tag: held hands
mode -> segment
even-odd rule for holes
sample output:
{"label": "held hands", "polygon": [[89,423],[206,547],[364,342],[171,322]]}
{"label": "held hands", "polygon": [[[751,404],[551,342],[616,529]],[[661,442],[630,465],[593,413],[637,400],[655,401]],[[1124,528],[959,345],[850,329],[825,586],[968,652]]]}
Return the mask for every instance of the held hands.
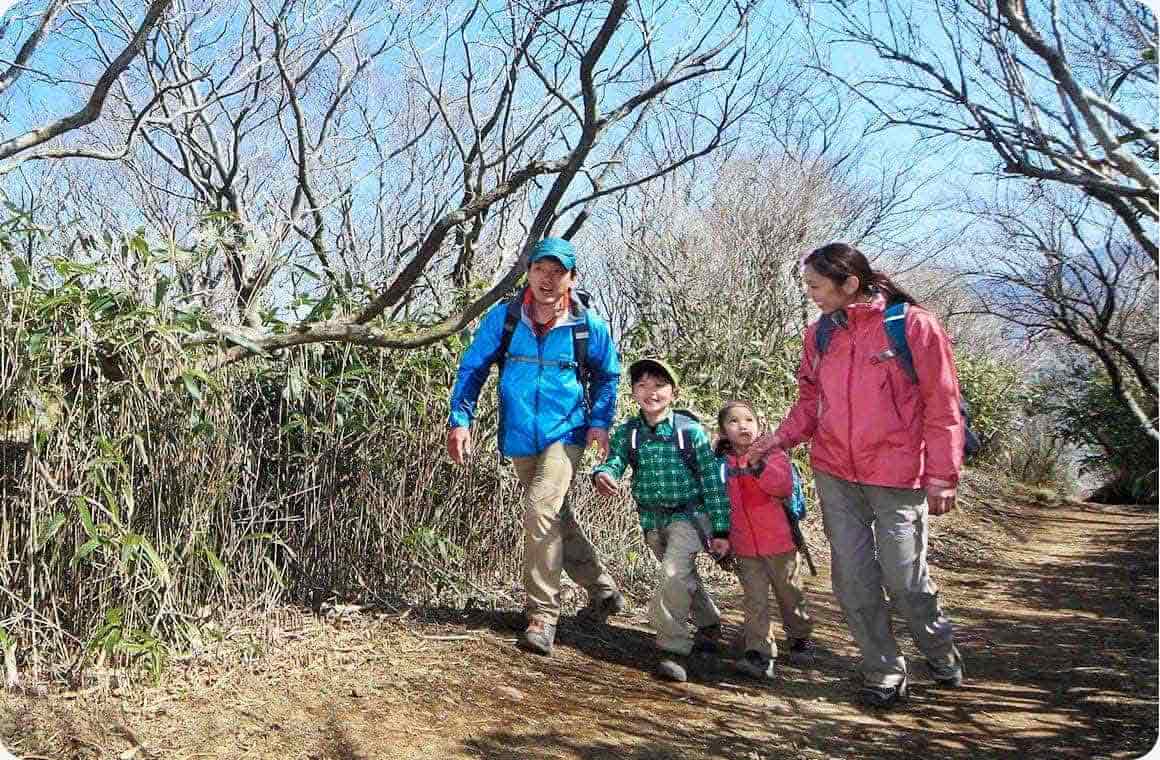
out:
{"label": "held hands", "polygon": [[724,538],[714,538],[710,540],[710,552],[716,559],[722,559],[728,555],[730,551],[730,543],[728,539]]}
{"label": "held hands", "polygon": [[765,459],[774,448],[783,448],[783,442],[774,434],[768,433],[761,436],[752,443],[747,453],[748,462],[752,464],[756,464],[765,460]]}
{"label": "held hands", "polygon": [[463,465],[466,459],[472,452],[471,429],[467,427],[455,427],[450,430],[447,443],[448,453],[455,464],[459,465]]}
{"label": "held hands", "polygon": [[954,509],[956,500],[956,488],[948,482],[931,479],[925,488],[929,514],[934,515],[942,515]]}

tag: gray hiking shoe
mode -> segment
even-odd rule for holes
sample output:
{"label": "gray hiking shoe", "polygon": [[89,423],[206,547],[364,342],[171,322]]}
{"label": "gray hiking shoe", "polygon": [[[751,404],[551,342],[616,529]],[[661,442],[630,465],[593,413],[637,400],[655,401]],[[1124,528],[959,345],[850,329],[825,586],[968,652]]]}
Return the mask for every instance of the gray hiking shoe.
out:
{"label": "gray hiking shoe", "polygon": [[962,686],[965,673],[965,669],[961,655],[956,647],[953,646],[951,663],[936,665],[928,660],[927,664],[936,685],[946,688],[958,688]]}
{"label": "gray hiking shoe", "polygon": [[859,699],[866,706],[883,709],[889,709],[899,702],[907,701],[909,697],[908,679],[904,676],[902,681],[895,685],[863,685],[859,693]]}
{"label": "gray hiking shoe", "polygon": [[737,670],[745,675],[758,680],[772,680],[775,675],[775,665],[773,660],[754,650],[748,650],[737,662]]}
{"label": "gray hiking shoe", "polygon": [[676,682],[687,682],[688,658],[682,656],[670,653],[662,653],[656,669],[656,674],[660,679]]}
{"label": "gray hiking shoe", "polygon": [[521,648],[527,651],[545,656],[550,656],[553,650],[556,625],[534,619],[529,622],[527,627],[518,643]]}
{"label": "gray hiking shoe", "polygon": [[714,653],[719,650],[723,632],[720,623],[705,626],[697,629],[694,639],[694,650],[699,652],[710,653]]}
{"label": "gray hiking shoe", "polygon": [[619,590],[596,597],[590,596],[587,604],[577,612],[577,620],[591,624],[605,624],[609,617],[624,612],[626,606],[623,596]]}
{"label": "gray hiking shoe", "polygon": [[788,658],[791,664],[801,667],[808,667],[814,663],[815,647],[814,643],[808,638],[790,638],[787,643],[788,653]]}

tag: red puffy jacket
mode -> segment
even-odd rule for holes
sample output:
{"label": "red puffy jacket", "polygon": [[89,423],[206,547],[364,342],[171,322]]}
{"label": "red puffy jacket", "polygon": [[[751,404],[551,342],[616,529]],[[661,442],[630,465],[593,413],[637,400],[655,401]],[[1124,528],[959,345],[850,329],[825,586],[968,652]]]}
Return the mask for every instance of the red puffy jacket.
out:
{"label": "red puffy jacket", "polygon": [[949,339],[934,316],[920,307],[907,308],[905,332],[919,383],[912,382],[890,348],[883,321],[885,302],[880,296],[869,303],[856,303],[846,307],[847,326],[835,328],[824,356],[817,353],[815,339],[818,323],[811,324],[805,333],[803,356],[798,372],[799,398],[776,432],[786,449],[810,439],[812,468],[844,480],[871,485],[902,488],[922,488],[933,478],[953,486],[957,485],[963,457],[964,425],[958,404],[959,386]]}
{"label": "red puffy jacket", "polygon": [[[749,474],[729,476],[725,481],[731,507],[729,540],[735,554],[742,557],[757,557],[796,551],[789,525],[781,500],[789,497],[792,491],[792,480],[789,457],[785,451],[775,449],[769,456],[759,477]],[[730,467],[744,467],[735,455],[730,454],[725,458]]]}

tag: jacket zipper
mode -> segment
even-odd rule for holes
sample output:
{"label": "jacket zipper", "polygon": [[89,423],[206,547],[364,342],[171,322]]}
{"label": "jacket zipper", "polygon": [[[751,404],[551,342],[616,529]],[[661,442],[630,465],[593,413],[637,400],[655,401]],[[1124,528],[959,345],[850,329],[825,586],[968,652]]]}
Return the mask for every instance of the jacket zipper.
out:
{"label": "jacket zipper", "polygon": [[847,371],[847,403],[848,409],[847,426],[848,430],[847,439],[847,446],[849,454],[853,482],[859,482],[854,453],[853,436],[853,403],[852,382],[856,351],[855,329],[851,322],[848,329],[850,340],[850,356]]}
{"label": "jacket zipper", "polygon": [[535,446],[537,450],[542,450],[542,432],[536,423],[540,418],[539,409],[541,382],[542,384],[544,349],[544,343],[551,330],[543,335],[536,335],[533,330],[533,334],[536,339],[538,360],[537,365],[537,376],[535,385],[534,406],[534,413],[532,429],[535,437]]}

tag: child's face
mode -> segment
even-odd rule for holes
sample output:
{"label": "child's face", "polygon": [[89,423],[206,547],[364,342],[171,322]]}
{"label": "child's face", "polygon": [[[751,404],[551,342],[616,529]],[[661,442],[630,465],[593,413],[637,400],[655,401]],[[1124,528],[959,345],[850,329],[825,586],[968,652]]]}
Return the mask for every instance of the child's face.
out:
{"label": "child's face", "polygon": [[758,436],[758,424],[753,414],[748,408],[741,406],[735,406],[729,410],[725,420],[724,434],[736,451],[746,451]]}
{"label": "child's face", "polygon": [[632,390],[633,398],[645,414],[654,416],[662,414],[670,406],[676,395],[674,387],[667,378],[657,376],[644,372],[633,385]]}

